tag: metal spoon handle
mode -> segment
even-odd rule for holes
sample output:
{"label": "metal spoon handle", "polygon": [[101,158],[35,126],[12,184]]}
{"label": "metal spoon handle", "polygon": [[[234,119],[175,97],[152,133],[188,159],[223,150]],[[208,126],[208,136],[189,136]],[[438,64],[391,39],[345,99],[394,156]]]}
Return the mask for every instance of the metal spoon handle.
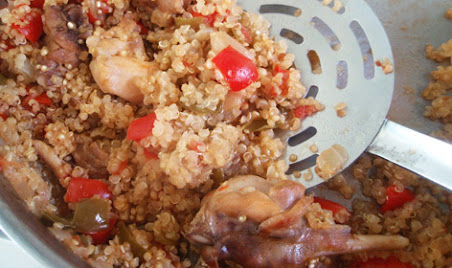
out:
{"label": "metal spoon handle", "polygon": [[410,129],[388,120],[385,120],[379,132],[371,144],[367,149],[368,152],[377,155],[420,175],[440,185],[452,190],[452,145]]}

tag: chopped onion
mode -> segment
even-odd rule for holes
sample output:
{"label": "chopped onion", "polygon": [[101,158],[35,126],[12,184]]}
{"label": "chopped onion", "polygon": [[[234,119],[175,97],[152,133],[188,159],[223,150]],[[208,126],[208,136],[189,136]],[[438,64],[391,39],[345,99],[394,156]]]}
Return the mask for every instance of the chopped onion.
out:
{"label": "chopped onion", "polygon": [[343,146],[335,144],[333,146],[326,150],[321,153],[320,154],[316,161],[317,166],[315,169],[316,173],[322,178],[326,180],[330,178],[342,169],[342,168],[348,159],[348,154]]}
{"label": "chopped onion", "polygon": [[219,31],[221,32],[213,32],[210,34],[212,51],[216,54],[217,54],[221,51],[229,46],[229,45],[243,55],[250,59],[254,61],[254,54],[247,49],[240,43],[232,37],[227,34],[228,33],[223,32]]}

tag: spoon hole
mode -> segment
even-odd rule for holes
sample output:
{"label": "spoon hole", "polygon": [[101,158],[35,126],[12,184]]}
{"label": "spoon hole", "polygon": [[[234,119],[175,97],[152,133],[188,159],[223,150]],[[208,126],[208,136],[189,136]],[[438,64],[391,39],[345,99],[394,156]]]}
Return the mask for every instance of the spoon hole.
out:
{"label": "spoon hole", "polygon": [[338,89],[343,89],[347,86],[348,78],[348,69],[347,62],[343,61],[339,61],[339,62],[337,65],[337,78],[336,85]]}
{"label": "spoon hole", "polygon": [[306,129],[296,134],[288,139],[288,145],[291,146],[295,146],[300,144],[304,142],[313,137],[317,133],[317,129],[315,127],[311,126]]}
{"label": "spoon hole", "polygon": [[311,97],[315,99],[319,91],[319,88],[316,86],[315,85],[311,86],[308,90],[307,95],[306,93],[305,98],[307,98]]}
{"label": "spoon hole", "polygon": [[330,7],[333,11],[339,14],[343,14],[345,12],[345,8],[342,3],[341,1],[337,0],[317,0],[320,2],[325,6],[326,6]]}
{"label": "spoon hole", "polygon": [[341,45],[341,43],[338,38],[336,34],[333,31],[324,21],[317,17],[313,17],[311,21],[311,22],[314,26],[314,27],[326,40],[329,44],[332,49],[336,51],[340,49]]}
{"label": "spoon hole", "polygon": [[361,51],[363,63],[364,71],[364,77],[368,80],[373,79],[375,75],[374,61],[372,49],[366,34],[360,24],[356,21],[352,21],[349,26],[355,37],[357,41]]}
{"label": "spoon hole", "polygon": [[304,40],[304,38],[299,34],[291,30],[284,28],[283,28],[280,33],[280,36],[288,39],[292,41],[297,44],[301,44]]}
{"label": "spoon hole", "polygon": [[314,50],[310,50],[307,55],[311,66],[311,70],[313,74],[321,74],[322,72],[321,64],[320,59],[316,51]]}
{"label": "spoon hole", "polygon": [[296,7],[284,5],[272,4],[268,4],[270,5],[261,5],[259,9],[259,12],[263,14],[268,13],[276,13],[290,15],[295,17],[299,17],[302,13],[302,10]]}
{"label": "spoon hole", "polygon": [[289,175],[293,174],[294,171],[302,171],[312,167],[316,165],[316,160],[318,156],[318,154],[315,154],[298,162],[290,164],[289,167],[288,172],[287,170],[286,174]]}

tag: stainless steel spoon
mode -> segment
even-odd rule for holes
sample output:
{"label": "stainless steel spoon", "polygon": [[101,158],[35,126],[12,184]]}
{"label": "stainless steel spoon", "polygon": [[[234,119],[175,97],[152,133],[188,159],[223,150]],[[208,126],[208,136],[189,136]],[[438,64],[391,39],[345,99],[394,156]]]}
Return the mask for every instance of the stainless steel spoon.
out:
{"label": "stainless steel spoon", "polygon": [[[309,188],[325,181],[312,170],[318,155],[308,148],[314,145],[320,152],[329,148],[336,143],[346,148],[349,157],[343,168],[347,167],[365,151],[378,155],[410,170],[447,188],[452,189],[452,145],[448,144],[385,119],[391,103],[394,87],[394,72],[385,74],[382,67],[376,66],[376,61],[394,63],[391,47],[383,27],[369,6],[362,0],[338,0],[308,1],[288,0],[283,2],[272,0],[260,1],[238,1],[246,10],[261,14],[272,23],[272,34],[287,39],[289,53],[295,54],[295,64],[302,74],[302,81],[309,90],[308,94],[314,96],[326,106],[325,110],[305,119],[300,132],[294,134],[289,138],[285,158],[289,163],[289,156],[295,154],[299,160],[291,164],[289,171],[292,179],[299,181]],[[309,180],[294,177],[292,171],[313,172],[313,178]],[[342,102],[346,104],[346,116],[339,118],[334,107]],[[311,62],[313,55],[317,55],[320,68]]]}

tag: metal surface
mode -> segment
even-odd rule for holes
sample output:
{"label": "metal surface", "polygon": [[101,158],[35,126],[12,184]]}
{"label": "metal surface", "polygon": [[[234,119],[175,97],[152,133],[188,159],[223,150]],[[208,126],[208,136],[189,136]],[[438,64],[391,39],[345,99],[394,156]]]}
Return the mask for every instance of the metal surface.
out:
{"label": "metal surface", "polygon": [[452,179],[451,175],[452,161],[452,145],[430,137],[419,132],[409,129],[386,119],[380,131],[372,143],[368,148],[367,151],[382,157],[394,163],[406,168],[435,182],[449,189],[452,189]]}
{"label": "metal surface", "polygon": [[[284,1],[284,5],[290,7],[301,10],[301,15],[297,16],[287,14],[281,11],[281,5],[274,8],[267,8],[279,1],[269,0],[261,1],[243,1],[239,3],[248,11],[260,13],[272,23],[271,33],[275,36],[279,36],[283,29],[287,29],[297,33],[303,37],[302,43],[287,40],[288,51],[295,54],[295,63],[302,75],[302,83],[308,88],[315,86],[319,88],[317,99],[326,106],[325,110],[305,119],[302,124],[301,132],[314,126],[318,133],[306,141],[296,146],[287,146],[286,155],[287,162],[290,155],[295,154],[300,161],[314,155],[309,148],[315,144],[320,152],[329,148],[336,143],[345,147],[349,156],[344,168],[354,162],[366,149],[378,132],[388,112],[391,102],[394,85],[394,73],[384,74],[381,69],[376,67],[374,62],[386,58],[393,62],[391,47],[384,30],[378,19],[366,2],[362,0],[341,1],[345,7],[336,13],[331,6],[323,5],[322,1],[306,1],[292,0]],[[307,53],[312,50],[318,54],[322,70],[321,74],[312,72]],[[314,178],[308,181],[291,175],[291,179],[298,180],[308,188],[316,185],[325,181],[314,173]],[[347,103],[346,117],[337,117],[334,107],[341,102]],[[340,90],[338,84],[338,78],[347,76],[346,86]],[[339,65],[345,61],[347,68]],[[262,6],[266,7],[262,13]]]}
{"label": "metal surface", "polygon": [[13,194],[14,191],[9,181],[0,175],[0,226],[10,239],[19,244],[31,256],[42,263],[47,267],[53,267],[57,268],[66,267],[91,267],[86,263],[75,255],[65,246],[52,235],[49,231],[39,220],[36,216],[32,214],[23,201]]}
{"label": "metal surface", "polygon": [[[386,30],[393,49],[396,69],[394,96],[388,118],[396,122],[426,134],[439,129],[439,124],[424,118],[422,112],[426,104],[419,96],[420,91],[428,84],[428,73],[438,65],[424,58],[425,44],[430,43],[437,46],[446,41],[452,36],[451,22],[444,18],[444,12],[451,7],[450,0],[367,0],[366,2],[373,8]],[[76,257],[63,245],[55,239],[25,207],[22,202],[11,195],[12,189],[0,176],[0,223],[10,237],[36,259],[43,263],[45,267],[83,267],[87,265]],[[338,192],[325,189],[325,185],[321,185],[310,190],[317,190],[323,196],[335,201],[341,200],[344,205],[344,200]],[[342,28],[336,19],[341,17],[324,7],[317,6],[318,10],[334,17],[329,21],[333,29]],[[303,48],[302,59],[297,59],[297,67],[302,68],[309,65],[306,55],[307,48]],[[303,82],[313,76],[310,67],[306,67],[302,72]],[[305,23],[309,23],[310,9],[302,9],[301,17]],[[330,45],[323,40],[319,40],[319,46],[311,43],[311,47],[317,50],[320,46],[324,47]],[[335,87],[335,82],[330,82],[330,87],[325,88],[330,92],[341,93]],[[290,2],[302,5],[312,2],[317,5],[316,0],[290,1]],[[299,30],[292,17],[285,25],[290,25],[293,30]],[[252,5],[257,9],[255,1],[240,1],[244,5]],[[299,48],[289,41],[290,51],[294,52]],[[346,7],[356,0],[342,0]],[[311,40],[311,33],[302,37],[307,41]],[[336,102],[331,102],[334,107],[342,99],[338,98]],[[349,168],[344,171],[346,175],[352,172]],[[272,14],[264,15],[271,20]],[[279,34],[274,28],[272,33]],[[351,199],[347,206],[351,208]],[[328,69],[324,62],[322,67]],[[333,110],[328,112],[334,116]],[[319,36],[314,31],[313,36]],[[337,81],[334,76],[331,81]],[[407,92],[407,88],[414,89]],[[309,126],[306,121],[304,126]],[[283,18],[288,19],[290,15]],[[289,0],[283,3],[288,4]],[[247,7],[251,12],[252,8]],[[321,99],[322,94],[318,94]]]}

